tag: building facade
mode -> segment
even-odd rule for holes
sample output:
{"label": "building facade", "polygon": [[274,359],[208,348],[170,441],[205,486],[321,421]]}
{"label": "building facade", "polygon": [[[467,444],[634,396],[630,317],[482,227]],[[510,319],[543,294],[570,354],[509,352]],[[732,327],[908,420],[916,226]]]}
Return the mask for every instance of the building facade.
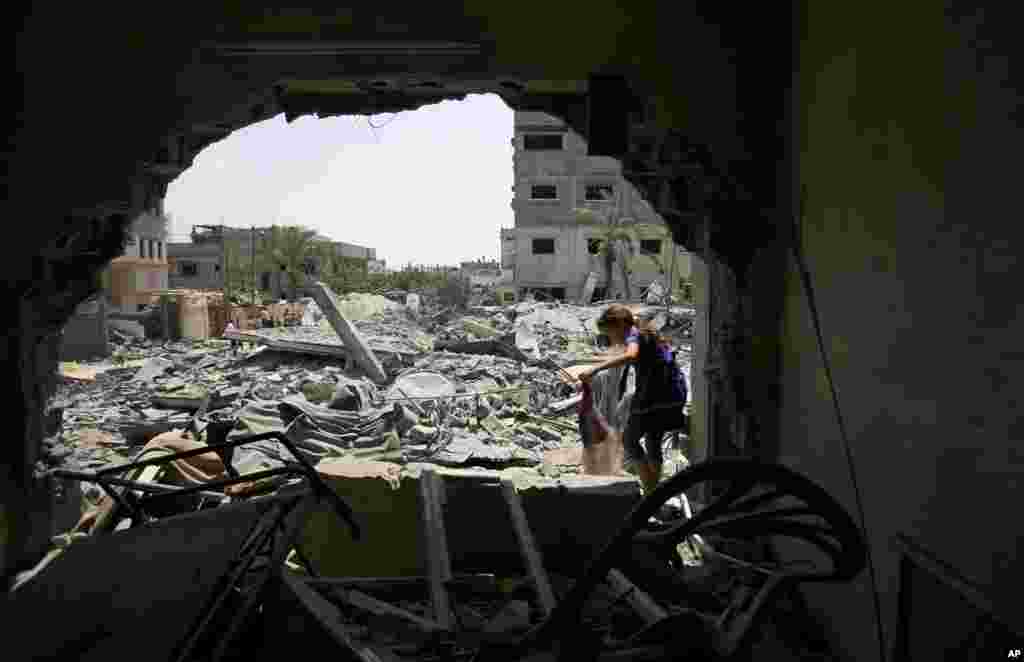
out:
{"label": "building facade", "polygon": [[[588,155],[586,141],[560,120],[542,112],[515,112],[514,151],[514,228],[500,230],[502,268],[511,268],[514,285],[521,295],[532,290],[554,298],[578,300],[589,277],[593,284],[593,299],[638,294],[656,280],[678,291],[690,274],[690,255],[673,243],[661,217],[623,177],[620,162],[614,158]],[[607,255],[609,249],[616,258],[609,274]],[[609,244],[607,239],[612,235],[620,239]],[[624,230],[612,231],[613,225]]]}
{"label": "building facade", "polygon": [[168,243],[169,286],[174,289],[221,289],[224,284],[223,250],[220,243]]}
{"label": "building facade", "polygon": [[[192,227],[191,242],[168,244],[170,287],[178,289],[222,289],[225,284],[227,249],[243,264],[260,251],[260,240],[270,228],[235,228],[223,226],[197,226]],[[384,263],[376,260],[376,249],[338,241],[322,235],[316,235],[313,240],[330,244],[339,257],[365,261],[369,272],[372,265],[383,273]],[[275,300],[285,296],[289,289],[289,281],[283,270],[272,271],[260,270],[255,273],[257,288],[269,292]],[[318,276],[322,266],[319,259],[310,257],[309,262],[313,270],[311,275]],[[257,257],[257,264],[264,262]],[[232,282],[237,282],[237,273]]]}
{"label": "building facade", "polygon": [[134,312],[149,304],[153,292],[168,288],[168,271],[166,235],[166,220],[160,208],[143,212],[133,223],[127,244],[123,255],[113,260],[103,275],[103,285],[113,311]]}
{"label": "building facade", "polygon": [[503,275],[501,264],[496,261],[482,260],[463,262],[460,264],[459,273],[460,279],[468,282],[471,288],[491,288],[497,286],[502,282]]}

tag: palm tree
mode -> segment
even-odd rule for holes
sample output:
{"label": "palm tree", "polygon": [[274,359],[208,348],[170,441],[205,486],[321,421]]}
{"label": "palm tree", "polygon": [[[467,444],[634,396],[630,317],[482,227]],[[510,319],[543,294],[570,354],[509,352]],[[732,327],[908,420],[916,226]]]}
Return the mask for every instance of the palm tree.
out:
{"label": "palm tree", "polygon": [[663,225],[654,225],[646,224],[644,228],[644,239],[657,239],[663,245],[668,244],[674,249],[670,252],[661,251],[657,254],[640,253],[631,257],[629,261],[632,266],[638,261],[650,261],[657,270],[660,276],[665,279],[666,291],[666,296],[670,296],[673,289],[674,272],[676,264],[676,254],[674,241],[667,227]]}
{"label": "palm tree", "polygon": [[623,291],[627,299],[633,298],[630,280],[629,264],[633,254],[633,247],[637,241],[636,230],[622,222],[622,216],[615,210],[609,210],[602,214],[588,208],[575,209],[578,223],[597,225],[599,231],[596,240],[600,242],[598,254],[603,260],[607,286],[611,291],[614,280],[614,266],[617,259],[620,267]]}
{"label": "palm tree", "polygon": [[274,225],[261,238],[258,260],[262,271],[276,272],[284,271],[288,280],[290,294],[294,297],[300,287],[304,285],[306,278],[304,268],[306,260],[314,243],[317,231],[299,226],[280,226]]}

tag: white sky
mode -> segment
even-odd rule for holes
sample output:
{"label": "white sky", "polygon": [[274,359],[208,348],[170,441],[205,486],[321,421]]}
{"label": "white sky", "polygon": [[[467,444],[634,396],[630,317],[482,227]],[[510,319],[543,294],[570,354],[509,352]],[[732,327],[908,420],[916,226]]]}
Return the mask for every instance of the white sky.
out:
{"label": "white sky", "polygon": [[279,224],[308,226],[333,239],[375,248],[391,268],[411,262],[418,264],[455,264],[464,260],[500,257],[499,228],[513,226],[512,197],[513,173],[512,155],[513,111],[496,95],[473,95],[462,101],[448,101],[395,115],[374,116],[368,119],[379,128],[372,130],[365,117],[300,117],[288,125],[283,115],[246,127],[207,147],[195,159],[193,165],[169,186],[164,207],[172,219],[170,241],[187,241],[193,224],[220,224],[239,227]]}

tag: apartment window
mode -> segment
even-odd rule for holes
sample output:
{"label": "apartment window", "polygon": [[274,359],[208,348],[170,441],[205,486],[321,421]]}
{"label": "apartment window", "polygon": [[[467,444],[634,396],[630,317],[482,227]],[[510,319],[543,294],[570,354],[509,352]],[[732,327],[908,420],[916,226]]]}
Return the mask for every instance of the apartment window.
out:
{"label": "apartment window", "polygon": [[538,200],[557,200],[558,198],[557,185],[551,184],[536,184],[531,186],[531,199]]}
{"label": "apartment window", "polygon": [[563,134],[557,133],[541,133],[539,134],[524,134],[523,139],[523,148],[527,151],[558,151],[564,148]]}
{"label": "apartment window", "polygon": [[602,249],[604,245],[604,240],[599,238],[589,238],[587,241],[587,250],[590,255],[596,255],[600,254]]}
{"label": "apartment window", "polygon": [[640,242],[640,254],[645,255],[658,256],[661,252],[661,240],[653,239],[642,239]]}
{"label": "apartment window", "polygon": [[551,238],[546,238],[542,239],[532,239],[532,254],[537,255],[555,254],[555,239]]}
{"label": "apartment window", "polygon": [[614,198],[614,189],[613,185],[607,184],[590,184],[585,186],[585,201],[612,201]]}
{"label": "apartment window", "polygon": [[194,262],[180,262],[180,272],[182,276],[189,277],[194,277],[198,276],[198,264]]}

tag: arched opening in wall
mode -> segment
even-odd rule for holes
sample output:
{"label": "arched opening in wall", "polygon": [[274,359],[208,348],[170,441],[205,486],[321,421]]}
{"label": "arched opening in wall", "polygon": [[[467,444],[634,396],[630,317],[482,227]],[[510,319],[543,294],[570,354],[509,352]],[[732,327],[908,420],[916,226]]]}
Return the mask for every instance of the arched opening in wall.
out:
{"label": "arched opening in wall", "polygon": [[[622,159],[591,154],[587,139],[557,112],[512,109],[498,94],[471,94],[405,111],[372,115],[283,113],[242,126],[196,154],[188,168],[169,184],[163,204],[171,223],[167,257],[194,268],[173,270],[167,286],[172,290],[214,290],[247,311],[238,325],[255,339],[268,326],[313,326],[328,339],[335,335],[327,318],[297,314],[281,306],[285,301],[300,303],[313,294],[308,260],[317,259],[319,277],[340,297],[371,302],[346,308],[346,315],[366,324],[371,344],[388,335],[374,324],[382,310],[417,294],[421,312],[460,307],[462,319],[421,326],[404,319],[409,337],[421,336],[421,342],[406,343],[393,368],[435,344],[476,341],[491,332],[507,337],[515,349],[533,351],[527,339],[515,339],[519,323],[490,312],[485,331],[466,321],[480,319],[471,307],[508,307],[520,294],[519,318],[531,318],[522,305],[575,321],[539,327],[543,342],[535,359],[548,355],[571,361],[590,360],[601,350],[594,322],[609,300],[665,310],[655,318],[675,344],[693,409],[702,392],[692,382],[694,309],[684,289],[692,271],[692,256],[678,245],[645,191],[626,179]],[[400,82],[376,78],[364,84],[374,90],[416,89],[437,90],[441,83],[431,79]],[[553,382],[545,398],[572,395]],[[521,82],[501,81],[502,91],[522,91]],[[294,333],[296,344],[308,330],[275,330],[276,335]],[[558,356],[562,347],[573,347],[571,356]]]}

